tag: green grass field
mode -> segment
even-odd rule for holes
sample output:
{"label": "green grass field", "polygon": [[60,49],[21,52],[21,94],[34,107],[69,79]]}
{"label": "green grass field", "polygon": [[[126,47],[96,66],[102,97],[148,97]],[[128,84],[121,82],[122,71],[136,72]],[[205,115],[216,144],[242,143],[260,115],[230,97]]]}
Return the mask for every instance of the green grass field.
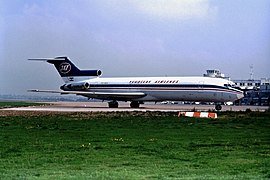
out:
{"label": "green grass field", "polygon": [[6,102],[8,101],[0,101],[0,109],[6,108],[19,107],[33,106],[42,105],[41,103],[28,102],[12,101]]}
{"label": "green grass field", "polygon": [[148,113],[109,113],[105,114],[85,113],[78,113],[66,115],[31,116],[12,116],[0,117],[0,175],[1,179],[34,179],[38,178],[45,179],[270,179],[270,113],[236,113],[230,112],[221,114],[218,120],[190,118],[177,118],[176,114]]}

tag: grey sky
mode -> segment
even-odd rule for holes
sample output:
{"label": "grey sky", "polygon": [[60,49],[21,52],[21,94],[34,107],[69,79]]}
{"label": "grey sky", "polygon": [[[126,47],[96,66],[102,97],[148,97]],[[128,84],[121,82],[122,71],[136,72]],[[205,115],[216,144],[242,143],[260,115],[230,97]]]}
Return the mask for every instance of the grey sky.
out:
{"label": "grey sky", "polygon": [[7,94],[12,93],[25,94],[27,89],[37,88],[44,89],[58,89],[63,82],[53,67],[46,63],[27,61],[28,58],[51,57],[65,55],[70,57],[76,65],[83,69],[94,68],[102,69],[104,77],[129,76],[178,76],[201,75],[209,68],[217,68],[234,79],[249,79],[249,65],[254,64],[254,78],[270,77],[270,0],[264,0],[128,0],[48,0],[44,1],[34,0],[0,0],[0,94]]}

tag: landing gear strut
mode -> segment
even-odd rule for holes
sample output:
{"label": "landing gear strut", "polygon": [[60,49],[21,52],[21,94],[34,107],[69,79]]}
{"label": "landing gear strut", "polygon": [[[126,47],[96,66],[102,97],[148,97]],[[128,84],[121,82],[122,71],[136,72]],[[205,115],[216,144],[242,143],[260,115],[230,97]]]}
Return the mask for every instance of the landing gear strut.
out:
{"label": "landing gear strut", "polygon": [[116,101],[110,101],[112,102],[108,102],[109,109],[110,108],[118,108],[118,102]]}
{"label": "landing gear strut", "polygon": [[139,108],[140,104],[138,101],[131,101],[130,106],[132,108]]}
{"label": "landing gear strut", "polygon": [[215,107],[216,110],[219,111],[223,108],[222,107],[220,104],[217,104]]}

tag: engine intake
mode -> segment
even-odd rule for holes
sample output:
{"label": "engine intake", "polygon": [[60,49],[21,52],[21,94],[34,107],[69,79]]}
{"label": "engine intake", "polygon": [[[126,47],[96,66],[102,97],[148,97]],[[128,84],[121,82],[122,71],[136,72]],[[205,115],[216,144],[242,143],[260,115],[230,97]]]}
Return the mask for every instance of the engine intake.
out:
{"label": "engine intake", "polygon": [[90,84],[86,82],[81,82],[83,83],[75,83],[65,84],[60,87],[61,90],[67,91],[71,91],[78,90],[76,91],[80,90],[78,91],[82,90],[86,90],[90,88]]}
{"label": "engine intake", "polygon": [[101,76],[102,72],[101,70],[80,70],[80,73],[79,71],[77,76]]}

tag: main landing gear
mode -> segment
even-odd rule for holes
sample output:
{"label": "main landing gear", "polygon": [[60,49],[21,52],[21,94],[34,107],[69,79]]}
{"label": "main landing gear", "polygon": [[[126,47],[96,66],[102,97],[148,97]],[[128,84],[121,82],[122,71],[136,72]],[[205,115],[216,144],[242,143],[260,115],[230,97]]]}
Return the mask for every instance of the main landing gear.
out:
{"label": "main landing gear", "polygon": [[[117,101],[112,101],[108,102],[109,109],[110,108],[118,108],[119,105]],[[131,101],[130,106],[132,108],[139,108],[139,107],[141,103],[137,101]]]}
{"label": "main landing gear", "polygon": [[221,104],[216,104],[215,107],[216,110],[219,111],[223,108],[222,107]]}
{"label": "main landing gear", "polygon": [[110,108],[118,108],[118,104],[119,105],[117,101],[110,101],[112,102],[108,102],[109,109]]}
{"label": "main landing gear", "polygon": [[132,108],[139,108],[140,104],[138,101],[131,101],[130,106]]}

